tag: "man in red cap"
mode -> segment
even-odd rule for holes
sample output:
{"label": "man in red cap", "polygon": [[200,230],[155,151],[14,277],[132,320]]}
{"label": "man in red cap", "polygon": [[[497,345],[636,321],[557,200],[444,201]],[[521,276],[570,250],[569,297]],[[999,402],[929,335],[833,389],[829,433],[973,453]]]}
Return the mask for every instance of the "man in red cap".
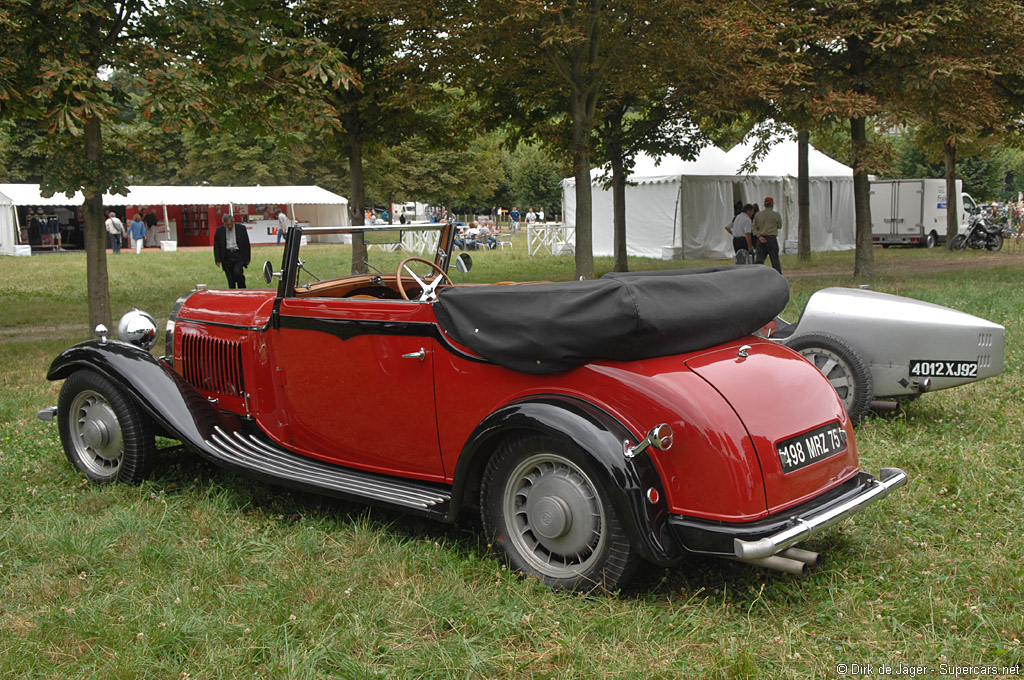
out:
{"label": "man in red cap", "polygon": [[756,252],[755,263],[763,264],[768,256],[770,257],[772,265],[781,275],[782,271],[779,257],[778,234],[782,226],[781,216],[773,210],[774,199],[767,196],[764,200],[764,208],[758,212],[753,221],[752,232],[756,241]]}

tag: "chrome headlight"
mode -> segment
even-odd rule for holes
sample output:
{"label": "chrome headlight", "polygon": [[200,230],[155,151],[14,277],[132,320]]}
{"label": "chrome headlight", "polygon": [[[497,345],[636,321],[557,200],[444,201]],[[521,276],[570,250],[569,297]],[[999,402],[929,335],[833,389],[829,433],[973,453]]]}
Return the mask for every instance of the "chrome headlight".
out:
{"label": "chrome headlight", "polygon": [[155,345],[157,328],[155,320],[151,315],[143,311],[133,308],[120,319],[117,332],[119,340],[132,344],[146,350],[150,349]]}

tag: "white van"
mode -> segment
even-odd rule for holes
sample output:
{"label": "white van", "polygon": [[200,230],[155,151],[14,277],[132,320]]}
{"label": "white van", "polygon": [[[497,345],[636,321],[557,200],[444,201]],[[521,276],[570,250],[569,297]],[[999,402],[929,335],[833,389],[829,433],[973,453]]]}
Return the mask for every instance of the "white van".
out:
{"label": "white van", "polygon": [[[901,180],[871,180],[871,209],[873,242],[884,245],[913,245],[931,248],[945,240],[947,216],[946,179],[905,179]],[[962,180],[956,180],[956,187],[960,197],[958,222],[961,232],[966,225],[970,212],[976,208],[976,203],[970,195],[962,192]]]}

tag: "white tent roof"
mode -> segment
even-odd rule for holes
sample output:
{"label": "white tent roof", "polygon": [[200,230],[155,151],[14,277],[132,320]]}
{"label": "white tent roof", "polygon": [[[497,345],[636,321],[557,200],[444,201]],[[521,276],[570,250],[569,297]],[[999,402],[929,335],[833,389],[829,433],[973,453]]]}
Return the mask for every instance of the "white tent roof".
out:
{"label": "white tent roof", "polygon": [[[666,156],[659,159],[643,154],[638,155],[629,181],[640,183],[654,183],[674,181],[680,176],[725,177],[761,176],[782,177],[796,177],[798,173],[798,146],[795,140],[786,140],[772,146],[769,151],[757,164],[757,169],[749,173],[740,171],[753,149],[753,144],[740,144],[727,151],[714,146],[705,147],[695,160],[689,161],[676,156]],[[808,151],[810,177],[852,178],[852,169],[812,147]],[[601,168],[592,170],[592,176],[596,178],[605,171]]]}
{"label": "white tent roof", "polygon": [[[108,206],[121,205],[251,205],[274,204],[347,205],[347,199],[317,186],[265,186],[225,187],[201,186],[129,186],[127,195],[104,194],[103,204]],[[40,193],[39,184],[0,184],[0,193],[10,198],[13,204],[25,206],[83,206],[84,198],[80,191],[70,198],[60,193],[45,199]]]}
{"label": "white tent roof", "polygon": [[0,206],[7,206],[15,204],[12,199],[1,191],[0,192]]}

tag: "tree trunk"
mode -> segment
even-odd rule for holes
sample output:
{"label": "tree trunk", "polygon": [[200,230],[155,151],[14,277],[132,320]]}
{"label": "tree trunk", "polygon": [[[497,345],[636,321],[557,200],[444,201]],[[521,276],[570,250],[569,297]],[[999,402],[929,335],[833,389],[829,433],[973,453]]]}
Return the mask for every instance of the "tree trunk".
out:
{"label": "tree trunk", "polygon": [[613,244],[614,262],[613,269],[617,272],[628,272],[625,191],[626,187],[626,181],[621,144],[613,143],[609,148],[612,173],[613,217]]}
{"label": "tree trunk", "polygon": [[867,154],[866,122],[864,118],[854,118],[850,120],[851,128],[855,218],[856,229],[855,242],[856,246],[854,276],[858,278],[869,279],[873,278],[873,250],[870,209],[870,184],[865,165]]}
{"label": "tree trunk", "polygon": [[[358,120],[353,121],[351,118],[345,122],[349,140],[349,165],[351,192],[349,199],[350,220],[353,226],[365,226],[365,203],[362,164],[362,140]],[[353,233],[352,238],[352,257],[351,274],[367,274],[367,249],[363,233]]]}
{"label": "tree trunk", "polygon": [[954,236],[959,232],[960,226],[958,221],[960,197],[956,187],[956,153],[955,140],[948,138],[944,142],[943,148],[944,152],[946,193],[947,199],[947,218],[946,239],[947,249],[951,244]]}
{"label": "tree trunk", "polygon": [[[87,264],[87,288],[89,331],[90,336],[97,325],[102,324],[111,329],[111,315],[108,272],[106,254],[107,239],[105,227],[105,216],[103,212],[103,190],[95,186],[83,187],[85,228],[84,236]],[[102,166],[102,132],[99,118],[94,116],[87,119],[84,128],[85,157],[87,162],[97,168]]]}
{"label": "tree trunk", "polygon": [[591,118],[586,115],[586,108],[581,97],[574,95],[572,105],[573,112],[572,131],[573,169],[576,185],[575,262],[576,267],[575,278],[594,279],[592,235],[592,224],[593,212],[590,167],[590,134],[592,129]]}
{"label": "tree trunk", "polygon": [[809,260],[811,256],[810,231],[809,162],[809,134],[806,130],[798,131],[798,260]]}

